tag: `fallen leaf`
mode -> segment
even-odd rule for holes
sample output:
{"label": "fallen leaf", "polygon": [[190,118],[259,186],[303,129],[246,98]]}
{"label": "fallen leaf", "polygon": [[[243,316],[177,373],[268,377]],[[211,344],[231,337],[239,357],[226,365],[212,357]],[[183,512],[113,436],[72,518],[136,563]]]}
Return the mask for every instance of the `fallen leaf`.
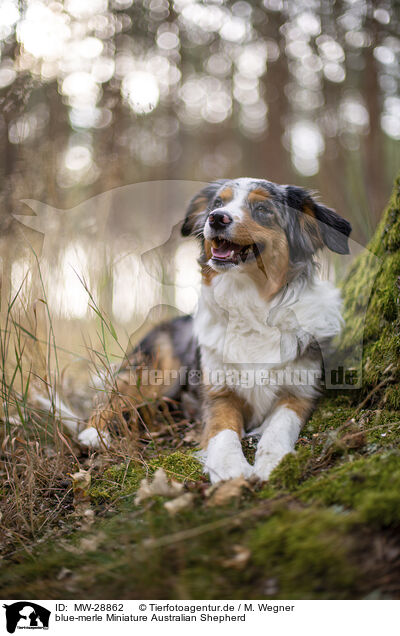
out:
{"label": "fallen leaf", "polygon": [[183,439],[184,443],[199,443],[201,437],[201,433],[194,429],[192,429],[186,433]]}
{"label": "fallen leaf", "polygon": [[222,561],[222,565],[227,568],[241,569],[245,567],[251,555],[250,551],[247,547],[236,544],[232,546],[234,554],[231,558]]}
{"label": "fallen leaf", "polygon": [[88,496],[88,492],[91,482],[91,476],[89,472],[82,469],[81,470],[71,475],[74,497]]}
{"label": "fallen leaf", "polygon": [[[71,593],[76,593],[76,589],[79,579],[79,578],[75,572],[67,568],[63,567],[57,575],[56,578],[58,581],[62,581],[63,589]],[[75,552],[79,554],[79,551]]]}
{"label": "fallen leaf", "polygon": [[135,500],[135,504],[139,504],[146,499],[155,496],[162,496],[171,498],[175,498],[181,495],[184,488],[183,484],[172,480],[169,483],[166,473],[163,468],[159,468],[155,473],[152,481],[145,478],[141,481]]}
{"label": "fallen leaf", "polygon": [[90,507],[85,507],[87,508],[82,509],[82,515],[86,523],[90,524],[93,523],[95,516],[94,510]]}
{"label": "fallen leaf", "polygon": [[91,523],[94,519],[94,513],[91,506],[89,490],[91,482],[91,476],[89,472],[82,469],[81,470],[71,475],[73,492],[73,501],[75,512],[79,516],[83,517],[86,522]]}
{"label": "fallen leaf", "polygon": [[73,572],[70,569],[63,567],[57,575],[57,577],[56,575],[57,580],[63,580],[71,576],[72,576]]}
{"label": "fallen leaf", "polygon": [[82,538],[79,545],[79,549],[80,553],[83,553],[96,551],[100,544],[104,542],[107,536],[102,532],[98,532],[100,533],[95,534]]}
{"label": "fallen leaf", "polygon": [[182,495],[169,501],[164,503],[164,507],[169,513],[173,515],[185,509],[190,507],[193,503],[194,495],[191,493],[186,493]]}
{"label": "fallen leaf", "polygon": [[250,485],[243,476],[239,476],[239,477],[220,483],[214,485],[205,493],[209,498],[208,505],[215,506],[223,505],[235,498],[239,498],[244,488],[251,489]]}

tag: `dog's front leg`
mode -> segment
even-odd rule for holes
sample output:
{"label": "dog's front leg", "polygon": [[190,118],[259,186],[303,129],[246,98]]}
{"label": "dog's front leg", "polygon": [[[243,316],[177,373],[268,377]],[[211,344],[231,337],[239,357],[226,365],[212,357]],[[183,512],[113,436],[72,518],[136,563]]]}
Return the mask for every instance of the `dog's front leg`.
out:
{"label": "dog's front leg", "polygon": [[253,477],[264,482],[268,479],[271,472],[279,463],[286,454],[293,452],[301,429],[307,418],[312,408],[312,401],[308,399],[298,398],[290,396],[279,401],[275,407],[272,414],[260,428],[262,434],[258,445],[253,472]]}
{"label": "dog's front leg", "polygon": [[212,483],[238,477],[242,475],[246,478],[251,475],[252,468],[244,457],[240,441],[243,434],[243,418],[240,401],[229,390],[214,392],[210,391],[205,399],[204,408],[204,418],[205,426],[202,443],[203,448],[202,455],[205,471],[208,472]]}

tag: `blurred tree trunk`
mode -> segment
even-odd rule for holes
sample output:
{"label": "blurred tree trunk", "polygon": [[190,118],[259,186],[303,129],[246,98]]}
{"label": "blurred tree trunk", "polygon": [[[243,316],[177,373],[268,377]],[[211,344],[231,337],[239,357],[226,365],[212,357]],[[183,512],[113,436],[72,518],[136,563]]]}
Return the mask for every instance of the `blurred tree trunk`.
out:
{"label": "blurred tree trunk", "polygon": [[372,38],[372,45],[365,49],[365,67],[362,78],[363,84],[363,91],[370,120],[369,127],[369,133],[365,140],[365,170],[365,183],[369,199],[372,218],[377,223],[381,216],[381,212],[387,197],[387,185],[384,178],[384,172],[381,168],[384,164],[383,141],[383,134],[380,123],[380,117],[381,109],[377,62],[374,56],[374,47],[378,44],[377,40],[378,30],[376,21],[368,17],[367,22],[367,28]]}
{"label": "blurred tree trunk", "polygon": [[[289,74],[286,55],[284,55],[281,45],[279,58],[268,66],[268,73],[262,78],[261,83],[264,88],[268,110],[268,128],[261,144],[257,144],[258,153],[252,153],[252,168],[251,173],[279,183],[288,183],[288,174],[293,174],[293,169],[290,160],[290,156],[283,144],[283,139],[288,118],[288,102],[285,92],[289,79]],[[273,33],[279,34],[279,27],[282,22],[282,16],[278,13],[269,15],[269,20],[263,22],[260,32],[263,37],[268,38]],[[279,39],[275,42],[279,45]]]}

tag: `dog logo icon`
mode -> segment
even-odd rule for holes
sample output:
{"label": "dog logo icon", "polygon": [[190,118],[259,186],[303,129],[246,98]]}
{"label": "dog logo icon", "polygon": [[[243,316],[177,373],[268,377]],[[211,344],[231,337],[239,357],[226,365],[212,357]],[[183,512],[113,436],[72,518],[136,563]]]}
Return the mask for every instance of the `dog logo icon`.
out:
{"label": "dog logo icon", "polygon": [[29,601],[20,601],[9,605],[5,604],[3,606],[6,611],[6,626],[8,633],[13,634],[17,628],[20,629],[48,629],[49,621],[51,612],[47,609],[39,605]]}

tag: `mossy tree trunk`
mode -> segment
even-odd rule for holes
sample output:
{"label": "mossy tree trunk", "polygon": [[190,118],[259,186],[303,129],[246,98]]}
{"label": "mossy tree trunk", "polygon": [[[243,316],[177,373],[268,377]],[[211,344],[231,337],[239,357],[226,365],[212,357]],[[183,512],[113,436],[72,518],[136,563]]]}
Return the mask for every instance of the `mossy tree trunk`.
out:
{"label": "mossy tree trunk", "polygon": [[374,236],[364,252],[355,260],[344,282],[344,313],[346,322],[342,347],[344,352],[350,352],[357,342],[363,341],[363,351],[362,356],[363,378],[361,398],[372,392],[370,403],[391,409],[400,409],[400,311],[400,176],[395,183],[392,197]]}

